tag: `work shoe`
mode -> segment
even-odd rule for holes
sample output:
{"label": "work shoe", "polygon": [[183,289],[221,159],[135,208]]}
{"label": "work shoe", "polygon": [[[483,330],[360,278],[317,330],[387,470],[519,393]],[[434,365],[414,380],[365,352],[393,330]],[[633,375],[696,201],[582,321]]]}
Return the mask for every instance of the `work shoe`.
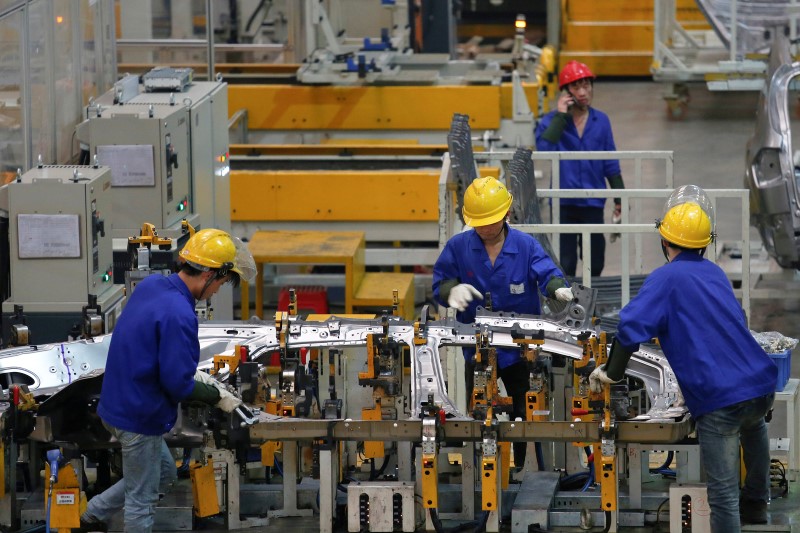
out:
{"label": "work shoe", "polygon": [[764,524],[768,522],[767,506],[767,502],[762,500],[756,500],[740,499],[739,511],[740,513],[740,519],[743,524]]}
{"label": "work shoe", "polygon": [[108,528],[107,523],[97,520],[88,520],[80,517],[80,527],[71,531],[74,533],[85,533],[98,532],[103,533],[107,532]]}

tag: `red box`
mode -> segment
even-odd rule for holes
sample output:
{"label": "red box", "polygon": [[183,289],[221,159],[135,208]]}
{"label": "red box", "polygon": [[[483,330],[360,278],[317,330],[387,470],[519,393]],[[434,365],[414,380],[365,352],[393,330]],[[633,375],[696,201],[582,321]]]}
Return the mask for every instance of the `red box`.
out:
{"label": "red box", "polygon": [[[328,310],[327,291],[325,287],[317,286],[303,286],[294,288],[297,300],[297,310],[298,314],[305,314],[309,313],[322,314],[327,314]],[[289,288],[284,287],[279,293],[278,306],[278,311],[288,311],[289,301]]]}

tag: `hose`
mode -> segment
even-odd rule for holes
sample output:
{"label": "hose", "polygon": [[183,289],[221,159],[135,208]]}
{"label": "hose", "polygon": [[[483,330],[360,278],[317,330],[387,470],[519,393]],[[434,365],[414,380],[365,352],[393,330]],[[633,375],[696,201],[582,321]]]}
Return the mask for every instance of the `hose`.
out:
{"label": "hose", "polygon": [[649,470],[653,473],[660,473],[660,471],[667,470],[670,466],[674,456],[674,451],[669,451],[664,463],[660,466]]}
{"label": "hose", "polygon": [[49,486],[46,505],[46,518],[45,527],[46,533],[50,533],[50,520],[52,504],[52,499],[53,487],[55,483],[55,477],[51,475],[49,482]]}
{"label": "hose", "polygon": [[594,483],[595,478],[594,469],[594,463],[590,461],[589,466],[589,471],[586,482],[582,488],[580,492],[586,492],[590,486]]}

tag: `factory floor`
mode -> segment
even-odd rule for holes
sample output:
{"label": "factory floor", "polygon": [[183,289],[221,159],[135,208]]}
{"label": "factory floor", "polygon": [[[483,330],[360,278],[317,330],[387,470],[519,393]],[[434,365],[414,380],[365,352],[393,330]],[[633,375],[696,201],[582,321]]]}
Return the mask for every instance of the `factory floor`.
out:
{"label": "factory floor", "polygon": [[[685,119],[681,121],[668,120],[662,85],[651,81],[600,81],[595,84],[595,107],[606,112],[611,120],[617,148],[621,150],[670,150],[674,152],[675,186],[692,183],[708,188],[741,188],[743,183],[745,146],[753,132],[755,112],[758,99],[756,93],[711,93],[702,85],[691,85],[691,99]],[[772,301],[752,300],[751,329],[758,331],[778,331],[790,337],[800,338],[800,292],[786,285],[786,298]],[[800,524],[800,488],[796,482],[790,482],[788,496],[774,499],[769,506],[774,526],[751,526],[750,531],[787,531],[786,523]],[[720,242],[736,238],[740,225],[738,208],[734,204],[718,206],[717,228]],[[280,531],[283,527],[296,533],[318,531],[317,517],[276,519],[263,531]],[[605,275],[619,274],[620,241],[609,245]],[[644,252],[645,266],[650,269],[664,263],[656,238]],[[663,170],[653,171],[644,175],[643,188],[663,187]],[[659,526],[640,529],[627,528],[622,531],[668,531],[669,525],[662,520]],[[643,215],[650,222],[661,215],[660,202]],[[786,419],[773,421],[775,434],[784,434]],[[800,377],[799,353],[794,359],[791,377]],[[632,188],[632,169],[623,165],[623,175]],[[760,242],[757,232],[751,229],[751,238],[756,243]],[[205,529],[214,528],[209,523]]]}

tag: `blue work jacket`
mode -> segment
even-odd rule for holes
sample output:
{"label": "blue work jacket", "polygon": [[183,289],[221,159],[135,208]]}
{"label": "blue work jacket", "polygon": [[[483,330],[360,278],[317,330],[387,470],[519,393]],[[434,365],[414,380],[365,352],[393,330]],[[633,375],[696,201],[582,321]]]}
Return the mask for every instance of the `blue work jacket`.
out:
{"label": "blue work jacket", "polygon": [[735,297],[729,281],[720,267],[692,252],[683,252],[667,264],[653,271],[647,278],[637,296],[621,310],[616,340],[628,351],[638,351],[639,344],[657,338],[675,374],[690,413],[696,418],[718,409],[775,392],[777,377],[777,366],[754,339],[747,326],[744,312]]}
{"label": "blue work jacket", "polygon": [[119,429],[146,435],[160,435],[170,430],[176,422],[178,403],[190,395],[194,387],[194,376],[199,360],[198,320],[195,314],[195,299],[177,273],[167,277],[154,274],[141,281],[131,295],[114,329],[108,353],[98,413],[105,422]]}
{"label": "blue work jacket", "polygon": [[[556,266],[535,238],[530,235],[506,226],[507,234],[500,253],[492,266],[484,245],[477,233],[471,229],[452,237],[446,244],[434,266],[433,277],[433,291],[435,299],[447,307],[447,301],[442,299],[439,290],[442,281],[456,279],[461,283],[468,283],[483,294],[491,292],[493,311],[514,312],[528,314],[540,314],[539,290],[544,294],[547,283],[554,277],[564,278],[563,274]],[[504,368],[521,361],[520,350],[511,348],[497,349],[498,367]],[[477,306],[486,304],[480,299],[474,299],[464,312],[458,312],[456,316],[459,322],[470,324],[474,322]],[[463,348],[465,359],[471,360],[475,353],[475,349]]]}
{"label": "blue work jacket", "polygon": [[[557,111],[550,112],[543,117],[535,128],[536,146],[539,151],[616,151],[611,125],[608,116],[603,112],[590,107],[582,138],[579,134],[570,115],[567,119],[567,124],[558,143],[553,143],[543,139],[542,134],[547,130]],[[606,179],[621,174],[619,160],[563,160],[559,162],[560,174],[559,188],[564,189],[607,189]],[[567,206],[604,207],[605,198],[563,198],[560,205]]]}

